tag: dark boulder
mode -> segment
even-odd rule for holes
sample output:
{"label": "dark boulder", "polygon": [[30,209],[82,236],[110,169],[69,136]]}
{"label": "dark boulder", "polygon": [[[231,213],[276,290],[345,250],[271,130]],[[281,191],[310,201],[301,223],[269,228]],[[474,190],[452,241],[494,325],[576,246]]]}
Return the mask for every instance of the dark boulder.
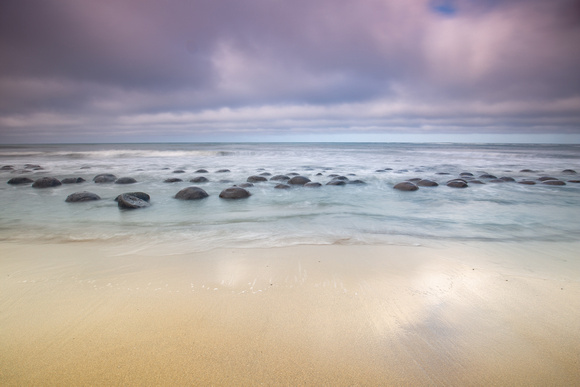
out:
{"label": "dark boulder", "polygon": [[223,179],[219,180],[219,183],[226,184],[234,183],[232,182],[234,181],[227,179]]}
{"label": "dark boulder", "polygon": [[231,171],[228,169],[221,169],[217,171],[215,172],[217,173],[228,173]]}
{"label": "dark boulder", "polygon": [[559,180],[546,180],[541,182],[543,183],[542,184],[549,185],[553,185],[560,186],[565,185],[567,184],[563,181]]}
{"label": "dark boulder", "polygon": [[267,172],[264,172],[259,174],[261,176],[267,176],[265,177],[271,176],[271,173]]}
{"label": "dark boulder", "polygon": [[406,182],[401,182],[395,185],[393,188],[397,190],[404,191],[415,191],[419,189],[419,187],[413,183],[408,181],[404,181]]}
{"label": "dark boulder", "polygon": [[570,169],[566,169],[562,171],[563,174],[572,175],[574,175],[578,173],[574,170]]}
{"label": "dark boulder", "polygon": [[374,171],[377,173],[383,173],[387,171],[383,169],[379,169]]}
{"label": "dark boulder", "polygon": [[322,186],[322,184],[317,182],[309,182],[304,185],[304,187],[313,188],[317,188]]}
{"label": "dark boulder", "polygon": [[422,180],[421,178],[413,178],[406,180],[409,181],[415,183]]}
{"label": "dark boulder", "polygon": [[347,182],[347,184],[354,185],[366,185],[367,183],[362,180],[358,180],[358,179],[356,180],[352,180]]}
{"label": "dark boulder", "polygon": [[205,169],[199,169],[194,172],[196,173],[207,173],[209,172]]}
{"label": "dark boulder", "polygon": [[529,169],[524,169],[520,170],[520,173],[536,173],[537,171]]}
{"label": "dark boulder", "polygon": [[326,185],[335,186],[343,186],[347,184],[347,182],[343,180],[331,180],[331,181],[326,184]]}
{"label": "dark boulder", "polygon": [[467,188],[468,186],[468,185],[465,181],[461,180],[452,180],[446,183],[448,187],[457,188]]}
{"label": "dark boulder", "polygon": [[0,170],[5,171],[7,171],[14,170],[14,166],[10,165],[5,165],[0,168]]}
{"label": "dark boulder", "polygon": [[150,205],[149,201],[138,197],[134,195],[136,193],[125,193],[117,196],[118,207],[121,209],[136,209],[149,207]]}
{"label": "dark boulder", "polygon": [[473,173],[467,172],[463,172],[458,176],[463,177],[472,177],[474,176]]}
{"label": "dark boulder", "polygon": [[219,197],[223,199],[240,199],[247,198],[251,196],[250,192],[240,187],[231,187],[224,190],[220,193]]}
{"label": "dark boulder", "polygon": [[[150,195],[146,194],[148,193],[140,192],[129,192],[131,193],[127,193],[123,194],[126,195],[133,196],[144,201],[149,202],[150,200]],[[118,195],[114,200],[118,202],[122,195]]]}
{"label": "dark boulder", "polygon": [[254,183],[258,182],[262,182],[267,181],[267,178],[266,178],[262,176],[255,176],[255,175],[247,178],[247,182]]}
{"label": "dark boulder", "polygon": [[65,202],[82,202],[100,200],[101,198],[96,194],[90,192],[84,191],[80,192],[77,192],[70,195],[65,199]]}
{"label": "dark boulder", "polygon": [[34,182],[33,180],[26,177],[14,177],[16,178],[11,178],[7,183],[7,184],[16,185],[26,184],[30,184]]}
{"label": "dark boulder", "polygon": [[205,183],[210,181],[206,178],[202,176],[198,176],[200,177],[196,177],[190,180],[190,182],[197,183]]}
{"label": "dark boulder", "polygon": [[295,185],[304,185],[307,183],[311,182],[311,180],[306,177],[302,176],[298,175],[300,176],[295,176],[288,180],[288,184]]}
{"label": "dark boulder", "polygon": [[164,183],[172,183],[184,181],[182,179],[176,178],[170,178],[165,180],[164,179]]}
{"label": "dark boulder", "polygon": [[517,182],[519,183],[517,184],[530,185],[535,185],[536,183],[535,181],[527,180],[522,180]]}
{"label": "dark boulder", "polygon": [[427,179],[422,179],[417,182],[416,185],[420,187],[433,187],[438,186],[438,183]]}
{"label": "dark boulder", "polygon": [[273,188],[278,189],[288,189],[292,188],[288,185],[280,183],[281,184],[278,184]]}
{"label": "dark boulder", "polygon": [[124,177],[117,179],[115,182],[115,184],[132,184],[137,183],[136,179],[129,177]]}
{"label": "dark boulder", "polygon": [[111,174],[99,174],[93,178],[93,181],[96,183],[113,183],[117,178],[115,175]]}
{"label": "dark boulder", "polygon": [[446,172],[437,172],[436,175],[449,175],[452,173]]}
{"label": "dark boulder", "polygon": [[272,181],[283,181],[290,180],[290,177],[286,175],[276,175],[272,177],[269,179]]}
{"label": "dark boulder", "polygon": [[185,171],[180,169],[178,170],[174,170],[172,173],[178,174],[185,173]]}
{"label": "dark boulder", "polygon": [[290,173],[285,174],[288,176],[299,176],[299,174],[294,172]]}
{"label": "dark boulder", "polygon": [[188,187],[179,191],[175,196],[176,199],[183,200],[197,200],[205,198],[209,196],[206,191],[198,187]]}
{"label": "dark boulder", "polygon": [[235,186],[238,186],[236,187],[247,188],[255,186],[253,185],[255,184],[249,183],[245,182],[247,183],[243,183]]}
{"label": "dark boulder", "polygon": [[44,178],[37,179],[32,185],[33,188],[47,188],[59,186],[62,184],[58,179],[50,177],[42,177]]}
{"label": "dark boulder", "polygon": [[514,178],[510,177],[502,176],[504,177],[500,177],[500,180],[502,180],[506,182],[515,182],[516,180]]}
{"label": "dark boulder", "polygon": [[486,184],[480,180],[476,179],[472,179],[474,180],[469,180],[469,184]]}
{"label": "dark boulder", "polygon": [[580,183],[580,180],[568,180],[568,182],[573,183]]}
{"label": "dark boulder", "polygon": [[76,184],[84,182],[86,180],[81,177],[77,177],[79,178],[66,178],[62,180],[61,181],[62,184]]}
{"label": "dark boulder", "polygon": [[[334,175],[333,180],[338,180],[347,181],[349,180],[348,177],[344,176],[335,176]],[[330,175],[329,176],[330,178]]]}
{"label": "dark boulder", "polygon": [[34,164],[25,164],[24,167],[26,169],[39,170],[43,170],[43,169],[40,165]]}
{"label": "dark boulder", "polygon": [[320,172],[315,175],[316,176],[322,176],[324,175]]}
{"label": "dark boulder", "polygon": [[539,180],[537,181],[557,180],[558,180],[557,178],[549,176],[543,176],[537,179]]}
{"label": "dark boulder", "polygon": [[479,176],[479,179],[496,179],[498,178],[494,175],[488,174],[483,174]]}
{"label": "dark boulder", "polygon": [[507,181],[500,179],[492,179],[487,182],[491,183],[504,183]]}

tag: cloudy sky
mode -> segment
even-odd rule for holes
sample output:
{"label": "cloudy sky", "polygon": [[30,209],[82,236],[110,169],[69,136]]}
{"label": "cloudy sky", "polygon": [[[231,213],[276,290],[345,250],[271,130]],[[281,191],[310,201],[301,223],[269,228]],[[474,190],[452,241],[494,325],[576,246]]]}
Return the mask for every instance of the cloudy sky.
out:
{"label": "cloudy sky", "polygon": [[41,142],[251,141],[415,141],[523,140],[580,142],[580,0],[93,0],[9,0],[0,2],[0,143]]}

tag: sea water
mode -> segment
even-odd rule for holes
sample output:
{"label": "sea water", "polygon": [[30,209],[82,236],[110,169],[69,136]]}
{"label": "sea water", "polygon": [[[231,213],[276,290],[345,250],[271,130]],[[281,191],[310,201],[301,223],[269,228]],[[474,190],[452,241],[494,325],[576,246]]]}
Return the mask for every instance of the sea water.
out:
{"label": "sea water", "polygon": [[[205,143],[197,144],[0,145],[0,167],[10,165],[14,169],[0,171],[0,241],[118,241],[136,242],[145,246],[180,246],[191,251],[225,247],[269,247],[302,244],[427,244],[448,241],[572,241],[580,238],[580,184],[569,181],[580,178],[580,145],[423,144],[405,143],[275,143]],[[218,197],[222,190],[265,172],[275,175],[297,173],[323,185],[319,188],[295,187],[284,190],[274,188],[278,181],[255,183],[248,199],[225,200]],[[477,177],[483,173],[530,180],[549,175],[568,182],[564,186],[524,185],[513,182],[474,184],[462,189],[445,186],[447,181],[458,177],[461,172],[470,172]],[[33,180],[47,176],[58,178],[83,177],[87,182],[42,189],[33,188],[29,185],[6,185],[9,178],[24,176]],[[134,210],[120,210],[114,200],[118,194],[135,191],[147,192],[151,197],[151,207]],[[439,183],[438,187],[422,187],[413,193],[395,190],[393,185],[413,178],[431,179]],[[173,198],[178,191],[188,186],[198,186],[209,194],[208,199],[183,201]],[[93,177],[103,173],[136,178],[137,184],[94,184]],[[80,191],[97,193],[103,200],[78,203],[65,203],[66,196]],[[331,174],[346,176],[350,180],[361,180],[367,184],[327,185]],[[190,179],[200,176],[210,179],[208,183],[190,183]],[[578,171],[578,176],[562,173],[566,168]],[[167,178],[181,178],[183,182],[165,183]],[[25,164],[37,164],[43,169],[25,168]],[[228,173],[216,173],[221,169],[229,169]],[[195,173],[203,167],[208,173]],[[176,175],[175,170],[186,171]]]}

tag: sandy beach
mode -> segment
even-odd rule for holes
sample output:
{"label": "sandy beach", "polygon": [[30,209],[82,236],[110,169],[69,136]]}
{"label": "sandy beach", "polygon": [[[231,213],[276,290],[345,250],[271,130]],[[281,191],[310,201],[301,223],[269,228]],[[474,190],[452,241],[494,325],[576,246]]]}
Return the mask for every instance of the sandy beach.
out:
{"label": "sandy beach", "polygon": [[143,248],[111,243],[83,242],[28,245],[3,242],[0,247],[0,385],[457,385],[579,385],[580,381],[580,266],[577,257],[580,243],[528,244],[475,243],[428,246],[373,246],[351,245],[301,246],[267,249],[226,249],[203,252],[171,251],[169,246]]}

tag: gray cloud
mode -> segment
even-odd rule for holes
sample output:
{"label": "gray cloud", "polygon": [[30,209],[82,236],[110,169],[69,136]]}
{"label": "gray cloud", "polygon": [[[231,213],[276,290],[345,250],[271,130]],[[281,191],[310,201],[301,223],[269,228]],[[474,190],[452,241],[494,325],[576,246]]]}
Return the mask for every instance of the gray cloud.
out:
{"label": "gray cloud", "polygon": [[115,1],[81,2],[72,0],[0,2],[0,140],[40,136],[57,141],[73,131],[91,141],[116,132],[147,136],[161,131],[184,137],[208,131],[225,133],[334,132],[490,132],[580,132],[580,50],[580,5],[574,0],[539,1],[430,1],[328,0],[283,2],[262,0],[234,1]]}

